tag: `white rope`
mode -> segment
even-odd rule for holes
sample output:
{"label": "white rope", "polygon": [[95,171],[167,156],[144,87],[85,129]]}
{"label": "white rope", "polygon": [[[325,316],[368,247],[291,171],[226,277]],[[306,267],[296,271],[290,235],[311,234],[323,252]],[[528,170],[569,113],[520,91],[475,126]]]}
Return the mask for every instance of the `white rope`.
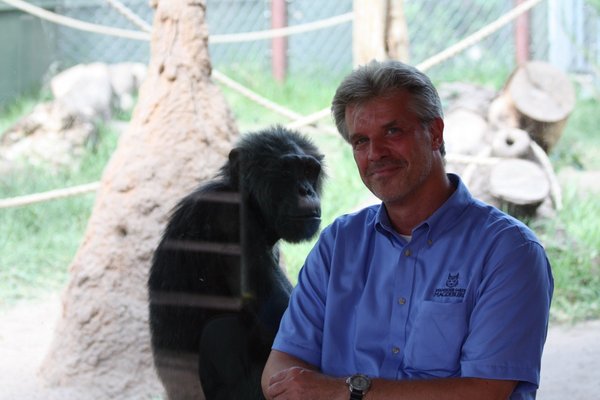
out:
{"label": "white rope", "polygon": [[[0,0],[18,9],[43,19],[76,29],[90,32],[136,40],[146,41],[150,41],[150,35],[146,29],[142,28],[145,32],[136,31],[110,27],[86,22],[57,14],[31,4],[22,0]],[[288,36],[322,29],[351,21],[353,18],[353,13],[351,12],[329,18],[304,24],[269,30],[231,34],[213,35],[209,35],[209,43],[214,44],[244,42],[269,39]],[[142,26],[146,23],[123,5],[114,0],[106,0],[111,4],[133,20],[137,20],[136,24],[142,22]]]}
{"label": "white rope", "polygon": [[97,182],[94,182],[92,183],[86,184],[69,188],[58,189],[40,193],[4,199],[0,199],[0,208],[6,208],[22,206],[62,198],[73,196],[96,191],[101,183]]}
{"label": "white rope", "polygon": [[514,8],[510,11],[498,18],[498,19],[443,51],[418,64],[416,67],[422,71],[425,71],[438,64],[452,57],[484,39],[488,36],[497,31],[509,23],[541,2],[543,0],[529,0]]}
{"label": "white rope", "polygon": [[114,8],[126,18],[136,26],[142,30],[142,31],[150,33],[153,27],[118,0],[104,0]]}
{"label": "white rope", "polygon": [[[472,178],[475,173],[477,168],[482,163],[471,162],[471,160],[462,172],[461,177],[466,187],[470,187]],[[491,146],[484,146],[484,148],[475,155],[476,159],[480,160],[484,160],[488,161],[491,157],[492,151]],[[446,157],[447,161],[452,159],[454,157],[456,163],[457,155],[451,155],[450,158]]]}
{"label": "white rope", "polygon": [[345,14],[340,15],[325,19],[304,24],[262,31],[229,34],[215,35],[209,37],[209,43],[235,43],[269,39],[288,36],[301,33],[318,30],[337,25],[348,22],[353,20],[354,16],[353,11]]}
{"label": "white rope", "polygon": [[303,118],[303,115],[295,112],[261,96],[216,70],[212,70],[212,75],[214,79],[264,107],[288,118],[293,120]]}
{"label": "white rope", "polygon": [[468,164],[493,165],[502,160],[502,158],[487,156],[475,155],[475,156],[456,153],[447,153],[445,156],[446,161],[455,163]]}
{"label": "white rope", "polygon": [[0,0],[18,9],[43,19],[62,25],[76,29],[101,34],[126,38],[135,40],[148,41],[150,40],[150,36],[148,33],[104,26],[90,23],[67,17],[48,11],[40,7],[35,6],[21,0]]}
{"label": "white rope", "polygon": [[[219,71],[213,70],[212,75],[215,80],[236,91],[240,94],[250,99],[260,105],[289,119],[293,121],[285,126],[292,129],[314,124],[324,117],[328,116],[330,112],[328,108],[306,116],[275,103],[242,85],[221,73]],[[328,133],[336,133],[338,132],[334,129],[327,127],[322,129]]]}
{"label": "white rope", "polygon": [[321,110],[306,116],[302,116],[296,119],[286,126],[292,129],[298,128],[309,125],[314,124],[320,120],[330,115],[330,108],[325,109]]}

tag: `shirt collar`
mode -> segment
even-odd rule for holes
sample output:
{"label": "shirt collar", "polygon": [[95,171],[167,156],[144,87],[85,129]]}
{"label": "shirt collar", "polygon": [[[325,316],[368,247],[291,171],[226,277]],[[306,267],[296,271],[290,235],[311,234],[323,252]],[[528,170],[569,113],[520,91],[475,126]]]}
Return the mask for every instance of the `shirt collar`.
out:
{"label": "shirt collar", "polygon": [[[428,229],[428,241],[433,241],[446,230],[451,228],[458,220],[462,214],[473,201],[473,197],[458,175],[450,173],[446,174],[456,189],[450,197],[427,219],[413,229],[413,235],[421,229]],[[392,226],[383,203],[381,203],[377,211],[375,221],[375,228],[380,232],[388,234],[391,233],[398,238],[399,236]]]}

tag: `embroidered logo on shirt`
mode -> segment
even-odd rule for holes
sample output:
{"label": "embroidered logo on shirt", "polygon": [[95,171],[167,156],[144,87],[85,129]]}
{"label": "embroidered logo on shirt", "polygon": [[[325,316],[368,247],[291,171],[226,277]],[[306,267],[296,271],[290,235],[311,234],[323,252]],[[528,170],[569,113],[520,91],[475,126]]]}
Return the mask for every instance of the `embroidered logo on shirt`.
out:
{"label": "embroidered logo on shirt", "polygon": [[446,282],[446,286],[450,288],[453,288],[457,286],[458,285],[459,277],[459,273],[457,273],[454,275],[453,276],[450,272],[449,274]]}
{"label": "embroidered logo on shirt", "polygon": [[445,285],[447,286],[444,288],[439,288],[435,289],[433,297],[464,297],[466,290],[465,288],[457,288],[459,281],[459,273],[453,274],[449,272]]}

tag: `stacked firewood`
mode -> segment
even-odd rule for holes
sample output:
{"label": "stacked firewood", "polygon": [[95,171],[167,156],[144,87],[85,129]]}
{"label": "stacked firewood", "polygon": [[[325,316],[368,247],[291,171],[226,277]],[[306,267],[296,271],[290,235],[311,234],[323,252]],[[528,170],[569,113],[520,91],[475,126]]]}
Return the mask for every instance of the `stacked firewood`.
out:
{"label": "stacked firewood", "polygon": [[[459,173],[474,195],[517,216],[532,216],[561,208],[560,188],[547,154],[551,151],[561,137],[567,120],[575,105],[575,92],[569,78],[562,72],[544,62],[533,61],[519,67],[510,75],[501,91],[497,93],[485,88],[460,83],[441,85],[440,92],[445,108],[445,137],[447,152],[448,169]],[[548,207],[540,207],[543,203]]]}

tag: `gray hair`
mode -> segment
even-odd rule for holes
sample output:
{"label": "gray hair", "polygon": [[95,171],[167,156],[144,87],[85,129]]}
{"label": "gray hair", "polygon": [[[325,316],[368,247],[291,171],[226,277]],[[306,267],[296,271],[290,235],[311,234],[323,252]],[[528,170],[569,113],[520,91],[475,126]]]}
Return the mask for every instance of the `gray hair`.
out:
{"label": "gray hair", "polygon": [[331,109],[337,129],[345,140],[349,142],[349,135],[345,119],[346,108],[351,105],[357,105],[374,98],[389,95],[398,89],[405,90],[412,94],[411,109],[425,126],[436,118],[443,118],[442,105],[438,94],[432,82],[426,75],[415,68],[395,60],[388,60],[383,62],[373,61],[356,69],[345,78],[338,87],[333,99]]}

